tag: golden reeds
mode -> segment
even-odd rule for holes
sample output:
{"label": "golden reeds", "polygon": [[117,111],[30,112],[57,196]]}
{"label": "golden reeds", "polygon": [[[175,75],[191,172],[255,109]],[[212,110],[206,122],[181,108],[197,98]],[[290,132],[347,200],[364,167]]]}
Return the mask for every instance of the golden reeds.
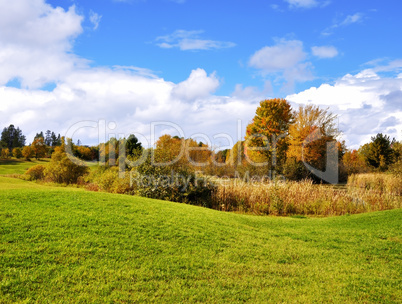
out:
{"label": "golden reeds", "polygon": [[353,176],[347,186],[342,188],[325,185],[317,185],[307,180],[299,182],[286,181],[276,182],[246,182],[236,179],[217,182],[218,186],[213,196],[214,205],[225,211],[237,211],[258,214],[289,215],[294,214],[327,216],[358,213],[398,208],[402,206],[401,189],[402,191],[401,181],[396,177],[388,175],[361,174],[367,177]]}

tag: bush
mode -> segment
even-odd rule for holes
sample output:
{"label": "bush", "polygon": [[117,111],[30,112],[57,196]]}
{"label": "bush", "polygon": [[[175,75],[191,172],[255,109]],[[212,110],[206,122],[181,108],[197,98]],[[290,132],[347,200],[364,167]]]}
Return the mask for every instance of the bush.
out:
{"label": "bush", "polygon": [[26,170],[28,171],[24,174],[27,180],[40,180],[44,178],[44,172],[46,167],[43,165],[36,165]]}
{"label": "bush", "polygon": [[130,181],[130,176],[129,172],[125,172],[124,177],[119,176],[119,167],[113,167],[109,168],[104,166],[100,166],[94,170],[87,176],[86,181],[88,184],[87,189],[96,191],[100,190],[111,193],[130,194],[134,194],[134,188]]}
{"label": "bush", "polygon": [[212,194],[215,189],[214,184],[205,177],[198,176],[192,171],[190,167],[185,164],[178,166],[156,166],[151,163],[151,157],[149,154],[146,161],[137,167],[133,169],[132,173],[133,177],[133,182],[135,183],[138,195],[151,198],[178,202],[198,205],[212,208]]}
{"label": "bush", "polygon": [[78,178],[88,173],[88,168],[83,162],[76,159],[75,162],[70,160],[65,152],[61,150],[58,150],[52,154],[51,160],[44,171],[45,179],[52,182],[69,184],[73,183],[77,183]]}

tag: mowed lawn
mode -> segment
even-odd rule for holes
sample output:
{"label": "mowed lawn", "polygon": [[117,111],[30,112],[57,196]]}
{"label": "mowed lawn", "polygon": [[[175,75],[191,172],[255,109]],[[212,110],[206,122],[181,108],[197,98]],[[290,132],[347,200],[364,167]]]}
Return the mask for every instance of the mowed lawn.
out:
{"label": "mowed lawn", "polygon": [[91,192],[79,189],[44,186],[12,178],[0,177],[0,303],[235,303],[402,303],[401,224],[402,210],[396,210],[328,218],[292,218],[252,216],[221,212],[194,206],[130,196]]}

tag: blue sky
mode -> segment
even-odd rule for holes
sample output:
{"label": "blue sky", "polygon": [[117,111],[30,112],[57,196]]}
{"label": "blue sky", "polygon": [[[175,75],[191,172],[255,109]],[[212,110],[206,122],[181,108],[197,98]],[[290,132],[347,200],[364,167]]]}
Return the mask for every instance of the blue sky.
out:
{"label": "blue sky", "polygon": [[[402,2],[394,0],[374,1],[310,0],[236,1],[180,0],[118,0],[74,1],[16,0],[12,2],[0,0],[0,81],[0,120],[5,126],[10,123],[20,126],[30,141],[36,132],[48,129],[67,134],[77,122],[102,120],[115,123],[116,127],[106,132],[123,134],[138,133],[151,144],[150,125],[156,121],[166,121],[179,126],[187,138],[200,132],[210,139],[213,146],[230,145],[228,140],[213,138],[220,133],[228,134],[236,143],[239,124],[243,137],[245,127],[251,120],[260,100],[275,97],[287,98],[295,109],[301,104],[313,103],[325,107],[339,115],[339,125],[348,146],[356,148],[378,132],[386,133],[401,140],[402,131],[402,21],[400,17]],[[93,144],[98,140],[99,132],[87,126],[74,133],[73,138]],[[158,133],[179,131],[160,124]]]}

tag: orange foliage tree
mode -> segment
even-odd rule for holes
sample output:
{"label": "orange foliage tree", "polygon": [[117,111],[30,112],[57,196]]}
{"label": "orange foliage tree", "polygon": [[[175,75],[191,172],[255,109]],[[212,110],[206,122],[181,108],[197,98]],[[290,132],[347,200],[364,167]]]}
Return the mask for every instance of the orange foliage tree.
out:
{"label": "orange foliage tree", "polygon": [[44,142],[44,138],[42,137],[39,137],[35,138],[31,145],[34,155],[36,159],[42,158],[46,156],[47,148],[47,147]]}
{"label": "orange foliage tree", "polygon": [[[308,163],[316,169],[324,171],[327,161],[327,155],[337,153],[341,155],[344,148],[344,144],[337,142],[332,147],[326,144],[335,141],[339,133],[336,127],[336,120],[337,116],[329,112],[314,105],[308,105],[306,106],[300,106],[298,111],[293,112],[294,120],[289,129],[289,148],[287,152],[288,161],[286,168],[289,177],[293,176],[289,170],[295,170],[296,166],[298,171],[304,170],[301,162]],[[303,174],[297,178],[305,178]],[[328,149],[335,149],[339,151],[331,151]]]}
{"label": "orange foliage tree", "polygon": [[245,139],[246,155],[249,161],[254,165],[259,166],[263,166],[269,169],[273,168],[278,171],[281,171],[281,168],[285,161],[288,144],[288,140],[287,138],[289,127],[292,122],[293,118],[291,106],[285,99],[270,99],[261,101],[252,122],[247,126]]}

